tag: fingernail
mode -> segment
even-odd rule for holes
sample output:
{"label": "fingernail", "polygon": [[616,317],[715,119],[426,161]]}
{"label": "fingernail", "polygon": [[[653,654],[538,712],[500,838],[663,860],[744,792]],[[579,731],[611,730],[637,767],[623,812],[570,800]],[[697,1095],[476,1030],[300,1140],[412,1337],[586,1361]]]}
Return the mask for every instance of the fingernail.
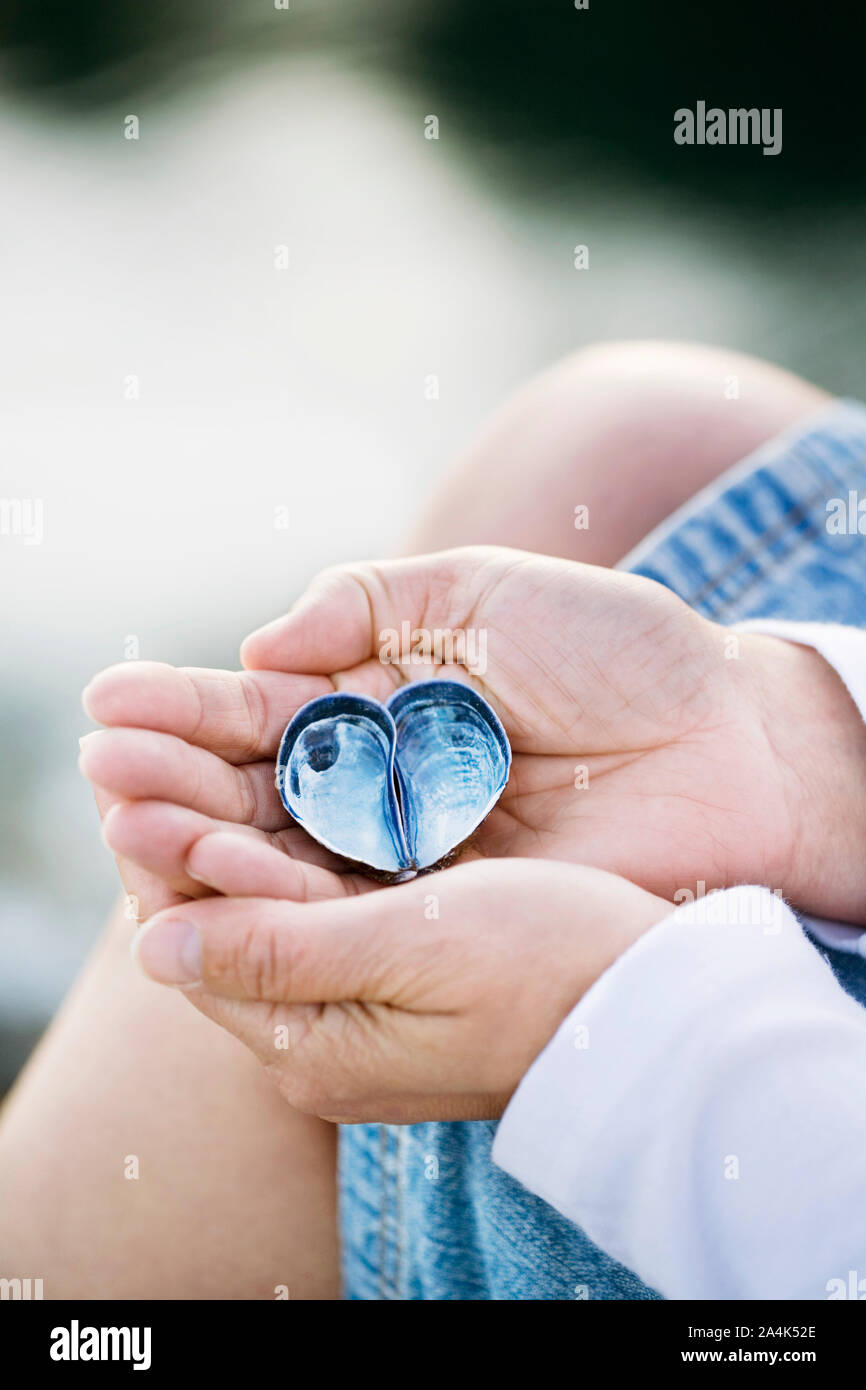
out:
{"label": "fingernail", "polygon": [[189,878],[205,887],[215,889],[216,885],[199,872],[195,872],[189,867],[189,863],[186,864],[186,872]]}
{"label": "fingernail", "polygon": [[198,861],[202,856],[200,848],[205,842],[219,832],[209,832],[198,839],[188,852],[185,863],[185,871],[191,879],[211,889],[217,889],[218,885],[211,882],[206,873],[202,873],[198,867]]}
{"label": "fingernail", "polygon": [[79,738],[79,748],[83,749],[88,742],[103,734],[106,731],[101,729],[99,730],[91,731]]}
{"label": "fingernail", "polygon": [[145,974],[159,983],[188,986],[201,980],[201,948],[198,932],[192,924],[182,919],[168,918],[154,921],[137,934],[133,943],[133,957]]}

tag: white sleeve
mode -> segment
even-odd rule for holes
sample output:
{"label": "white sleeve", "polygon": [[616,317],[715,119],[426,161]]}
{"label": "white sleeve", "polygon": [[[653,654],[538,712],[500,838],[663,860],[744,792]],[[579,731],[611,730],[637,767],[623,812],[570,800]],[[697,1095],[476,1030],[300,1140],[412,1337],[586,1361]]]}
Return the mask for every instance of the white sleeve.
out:
{"label": "white sleeve", "polygon": [[588,991],[522,1080],[497,1129],[493,1161],[583,1229],[596,1243],[663,1295],[676,1299],[824,1299],[855,1271],[866,1272],[866,1012],[845,993],[784,902],[765,888],[738,887],[681,907],[639,939]]}

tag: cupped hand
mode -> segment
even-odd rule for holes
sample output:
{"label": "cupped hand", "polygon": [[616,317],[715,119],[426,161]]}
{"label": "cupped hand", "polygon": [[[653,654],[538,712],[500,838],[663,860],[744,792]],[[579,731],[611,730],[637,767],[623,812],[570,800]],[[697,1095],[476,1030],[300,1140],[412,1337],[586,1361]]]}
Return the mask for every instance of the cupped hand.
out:
{"label": "cupped hand", "polygon": [[[269,899],[217,896],[157,914],[137,939],[137,960],[152,978],[183,988],[194,1005],[253,1049],[289,1104],[331,1120],[398,1123],[498,1117],[532,1062],[588,988],[638,937],[670,912],[670,905],[609,874],[568,864],[511,860],[465,863],[377,894],[310,904]],[[200,853],[224,890],[233,886],[233,873],[224,873],[224,842],[238,837],[214,833],[200,841]]]}
{"label": "cupped hand", "polygon": [[[643,577],[503,549],[471,548],[428,556],[324,571],[288,615],[253,634],[242,647],[243,673],[196,671],[139,663],[109,669],[87,689],[84,705],[93,718],[113,728],[85,740],[81,765],[94,784],[121,802],[106,816],[105,837],[114,851],[187,896],[208,891],[189,869],[189,855],[200,834],[227,825],[281,849],[291,858],[292,897],[342,896],[368,886],[291,824],[274,788],[273,764],[281,732],[293,713],[310,698],[335,688],[386,698],[403,681],[441,674],[469,681],[495,706],[515,751],[510,785],[472,844],[480,856],[542,858],[586,863],[620,874],[669,899],[703,881],[713,888],[744,880],[768,883],[811,910],[828,912],[826,893],[844,899],[849,889],[837,874],[819,903],[805,847],[817,842],[809,818],[819,825],[827,758],[819,757],[805,719],[819,697],[848,699],[836,677],[813,652],[770,638],[731,632],[699,616],[670,591]],[[407,629],[416,648],[440,634],[466,634],[466,650],[484,658],[474,668],[393,661],[393,636]]]}

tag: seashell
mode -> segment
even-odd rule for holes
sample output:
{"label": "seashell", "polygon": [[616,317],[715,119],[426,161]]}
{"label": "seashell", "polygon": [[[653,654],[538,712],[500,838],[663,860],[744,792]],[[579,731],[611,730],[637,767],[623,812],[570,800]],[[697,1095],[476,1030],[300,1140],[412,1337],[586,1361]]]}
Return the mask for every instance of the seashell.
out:
{"label": "seashell", "polygon": [[512,752],[503,726],[489,704],[469,686],[443,679],[416,682],[399,688],[384,705],[366,696],[347,693],[328,694],[310,701],[295,714],[283,733],[277,759],[276,784],[286,810],[317,842],[387,882],[400,881],[445,865],[487,816],[506,788]]}

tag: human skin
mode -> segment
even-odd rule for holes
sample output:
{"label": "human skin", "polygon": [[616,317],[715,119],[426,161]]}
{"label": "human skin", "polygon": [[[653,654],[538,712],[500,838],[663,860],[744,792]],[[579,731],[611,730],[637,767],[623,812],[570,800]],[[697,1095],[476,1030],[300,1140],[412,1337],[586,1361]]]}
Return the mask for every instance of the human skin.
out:
{"label": "human skin", "polygon": [[[649,580],[503,549],[469,548],[427,557],[327,571],[290,614],[245,641],[246,674],[176,672],[170,668],[112,668],[85,693],[88,711],[106,721],[144,709],[161,730],[112,730],[88,740],[81,762],[90,776],[122,797],[131,739],[135,777],[156,773],[176,795],[186,786],[197,807],[129,800],[112,808],[103,826],[109,846],[195,896],[211,888],[225,895],[159,913],[138,942],[138,960],[154,979],[190,988],[189,1000],[252,1047],[291,1104],[329,1118],[398,1122],[498,1117],[531,1062],[578,1000],[636,936],[667,913],[682,884],[755,882],[774,886],[810,912],[856,917],[864,911],[859,848],[866,823],[862,776],[838,778],[839,767],[866,769],[866,729],[840,680],[816,653],[778,640],[742,635],[734,659],[725,659],[727,630],[699,617],[669,591]],[[363,893],[367,881],[326,861],[293,827],[288,838],[276,827],[285,816],[268,775],[289,702],[324,668],[329,689],[354,689],[382,698],[415,671],[377,658],[381,634],[408,622],[410,630],[487,628],[489,660],[482,679],[511,739],[515,757],[507,793],[472,842],[479,862],[395,889]],[[212,749],[215,738],[231,759],[240,749],[271,753],[264,765],[227,762]],[[437,903],[433,926],[420,911],[426,901]],[[248,829],[231,845],[233,818]],[[183,750],[179,737],[189,729],[197,743]],[[243,719],[228,729],[226,710]],[[273,667],[291,664],[282,681]],[[577,765],[589,775],[575,786]]]}
{"label": "human skin", "polygon": [[182,995],[149,982],[129,957],[133,925],[119,910],[113,916],[62,1008],[3,1107],[0,1129],[0,1259],[4,1273],[42,1278],[45,1299],[275,1299],[282,1288],[293,1298],[338,1298],[334,1128],[286,1104],[248,1048],[189,1007]]}
{"label": "human skin", "polygon": [[[287,1101],[298,1109],[343,1122],[411,1123],[428,1120],[490,1119],[500,1116],[528,1068],[578,1000],[623,951],[670,912],[670,904],[613,875],[582,866],[538,860],[473,860],[384,891],[307,903],[278,899],[216,896],[156,915],[137,938],[137,958],[151,973],[183,988],[192,1003],[250,1047]],[[221,882],[229,834],[206,836],[199,843],[199,857],[216,883]]]}
{"label": "human skin", "polygon": [[[188,1005],[181,994],[145,982],[128,959],[134,924],[119,914],[7,1106],[0,1136],[0,1245],[12,1267],[46,1272],[46,1297],[260,1297],[276,1281],[275,1268],[297,1297],[332,1297],[338,1286],[333,1201],[333,1126],[298,1113],[271,1088],[256,1058]],[[737,354],[684,344],[611,344],[577,354],[544,374],[505,407],[437,490],[405,548],[410,553],[469,543],[502,545],[611,565],[672,509],[766,439],[828,401],[827,394],[785,372]],[[171,1183],[149,1188],[151,1200],[134,1221],[127,1205],[131,1185],[113,1183],[112,1153],[128,1144],[131,1133]],[[120,858],[120,872],[141,918],[188,901],[155,874]],[[200,1240],[203,1212],[230,1259],[221,1261]],[[248,1141],[274,1159],[250,1179]],[[574,531],[573,507],[588,504],[593,521],[589,531]],[[726,401],[722,387],[733,370],[741,383],[738,401]],[[97,788],[100,815],[118,799]],[[133,1044],[117,1047],[121,1018]],[[173,1246],[189,1253],[183,1263],[166,1259]],[[190,1142],[198,1134],[203,1144],[192,1161]],[[309,1270],[311,1251],[320,1257],[317,1269]],[[111,1141],[115,1124],[125,1137]]]}
{"label": "human skin", "polygon": [[[85,740],[80,761],[86,776],[121,800],[105,815],[104,834],[109,847],[191,897],[204,891],[185,861],[200,834],[234,825],[288,856],[281,892],[299,899],[356,893],[367,884],[321,852],[290,820],[274,787],[273,762],[284,724],[309,698],[335,689],[359,691],[383,700],[407,679],[439,672],[467,679],[495,706],[513,746],[512,772],[504,795],[472,841],[475,852],[486,858],[533,858],[587,864],[620,875],[668,901],[702,881],[714,888],[744,881],[766,883],[807,912],[856,921],[866,914],[860,857],[866,815],[866,728],[841,681],[821,657],[807,647],[745,633],[731,650],[729,630],[699,616],[669,590],[646,578],[500,548],[472,547],[411,559],[342,567],[323,573],[288,616],[253,634],[243,645],[244,673],[182,670],[150,663],[122,664],[99,675],[84,694],[87,711],[110,728]],[[468,675],[462,668],[403,665],[379,659],[382,634],[408,624],[410,630],[479,630],[487,634],[487,663],[482,676]]]}

